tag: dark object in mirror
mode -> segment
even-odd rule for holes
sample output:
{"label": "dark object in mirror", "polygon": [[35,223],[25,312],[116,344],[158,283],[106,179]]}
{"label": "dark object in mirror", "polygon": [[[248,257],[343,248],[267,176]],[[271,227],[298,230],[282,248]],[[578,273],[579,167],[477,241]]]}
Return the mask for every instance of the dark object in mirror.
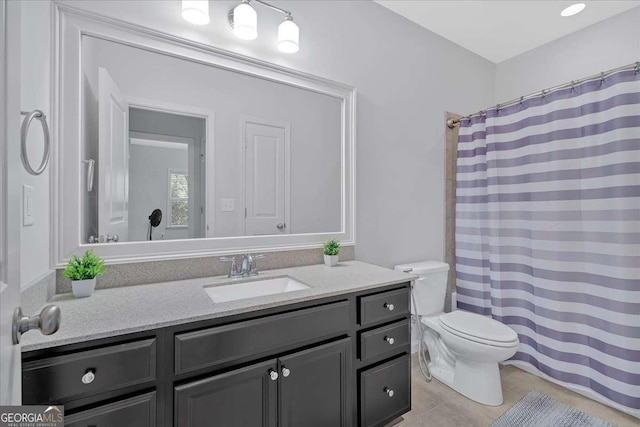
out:
{"label": "dark object in mirror", "polygon": [[149,222],[149,227],[148,240],[151,241],[152,239],[152,234],[153,228],[158,227],[162,220],[162,211],[159,209],[154,209],[149,217],[148,216]]}

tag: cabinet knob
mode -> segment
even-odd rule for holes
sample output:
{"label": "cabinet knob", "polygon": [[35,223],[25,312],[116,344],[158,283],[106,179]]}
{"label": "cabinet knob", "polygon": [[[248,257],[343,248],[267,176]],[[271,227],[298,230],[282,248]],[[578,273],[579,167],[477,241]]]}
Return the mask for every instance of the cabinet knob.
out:
{"label": "cabinet knob", "polygon": [[278,372],[277,372],[273,369],[269,371],[269,375],[271,380],[274,381],[276,381],[278,378],[279,377]]}
{"label": "cabinet knob", "polygon": [[83,375],[81,379],[83,384],[87,385],[92,383],[95,379],[95,371],[92,369],[90,369]]}
{"label": "cabinet knob", "polygon": [[390,345],[393,345],[395,341],[393,337],[391,337],[385,336],[384,340]]}
{"label": "cabinet knob", "polygon": [[393,390],[386,387],[385,387],[383,391],[388,395],[388,397],[392,398],[394,395],[395,394]]}
{"label": "cabinet knob", "polygon": [[291,373],[289,369],[283,366],[282,369],[282,373],[283,377],[288,377],[290,374]]}
{"label": "cabinet knob", "polygon": [[385,303],[384,306],[386,308],[390,311],[393,311],[395,307],[394,306],[394,305],[389,303]]}

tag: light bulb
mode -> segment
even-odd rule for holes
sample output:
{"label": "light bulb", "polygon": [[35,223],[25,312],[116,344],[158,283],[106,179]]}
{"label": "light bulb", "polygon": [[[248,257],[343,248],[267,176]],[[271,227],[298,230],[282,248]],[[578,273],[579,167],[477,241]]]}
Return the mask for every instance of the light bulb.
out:
{"label": "light bulb", "polygon": [[252,40],[257,38],[257,12],[247,3],[244,2],[234,8],[233,13],[233,33],[239,38],[245,40]]}
{"label": "light bulb", "polygon": [[292,16],[287,16],[283,22],[279,25],[278,30],[278,49],[283,52],[288,53],[296,53],[299,49],[299,28],[293,21]]}
{"label": "light bulb", "polygon": [[189,22],[198,25],[205,25],[209,24],[210,20],[209,15],[209,4],[208,0],[182,0],[182,17]]}

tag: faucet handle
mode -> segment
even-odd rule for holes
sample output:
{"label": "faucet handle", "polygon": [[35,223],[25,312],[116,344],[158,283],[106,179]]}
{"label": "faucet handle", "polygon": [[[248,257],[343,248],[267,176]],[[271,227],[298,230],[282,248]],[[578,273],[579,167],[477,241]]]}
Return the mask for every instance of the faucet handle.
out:
{"label": "faucet handle", "polygon": [[265,258],[267,256],[263,254],[256,254],[254,255],[248,255],[248,275],[257,275],[258,271],[257,267],[256,260]]}
{"label": "faucet handle", "polygon": [[220,257],[219,260],[223,262],[230,262],[231,264],[228,275],[228,278],[231,278],[236,277],[237,273],[237,269],[236,258],[235,256],[231,257],[225,257]]}

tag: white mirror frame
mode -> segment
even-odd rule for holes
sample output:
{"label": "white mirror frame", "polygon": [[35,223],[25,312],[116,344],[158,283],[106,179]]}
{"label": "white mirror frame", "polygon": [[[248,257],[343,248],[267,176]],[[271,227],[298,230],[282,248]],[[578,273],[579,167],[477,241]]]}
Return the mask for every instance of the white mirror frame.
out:
{"label": "white mirror frame", "polygon": [[[52,118],[53,122],[52,191],[52,266],[63,267],[71,255],[91,249],[110,264],[209,256],[245,252],[294,250],[321,247],[323,242],[331,238],[339,239],[344,246],[355,245],[355,144],[356,88],[349,86],[154,30],[54,3],[53,92]],[[82,97],[81,40],[83,35],[88,35],[270,80],[342,99],[341,171],[342,193],[341,228],[339,232],[266,236],[247,236],[157,241],[122,242],[117,244],[84,244],[81,233],[83,221],[81,199],[84,189],[82,154]]]}

